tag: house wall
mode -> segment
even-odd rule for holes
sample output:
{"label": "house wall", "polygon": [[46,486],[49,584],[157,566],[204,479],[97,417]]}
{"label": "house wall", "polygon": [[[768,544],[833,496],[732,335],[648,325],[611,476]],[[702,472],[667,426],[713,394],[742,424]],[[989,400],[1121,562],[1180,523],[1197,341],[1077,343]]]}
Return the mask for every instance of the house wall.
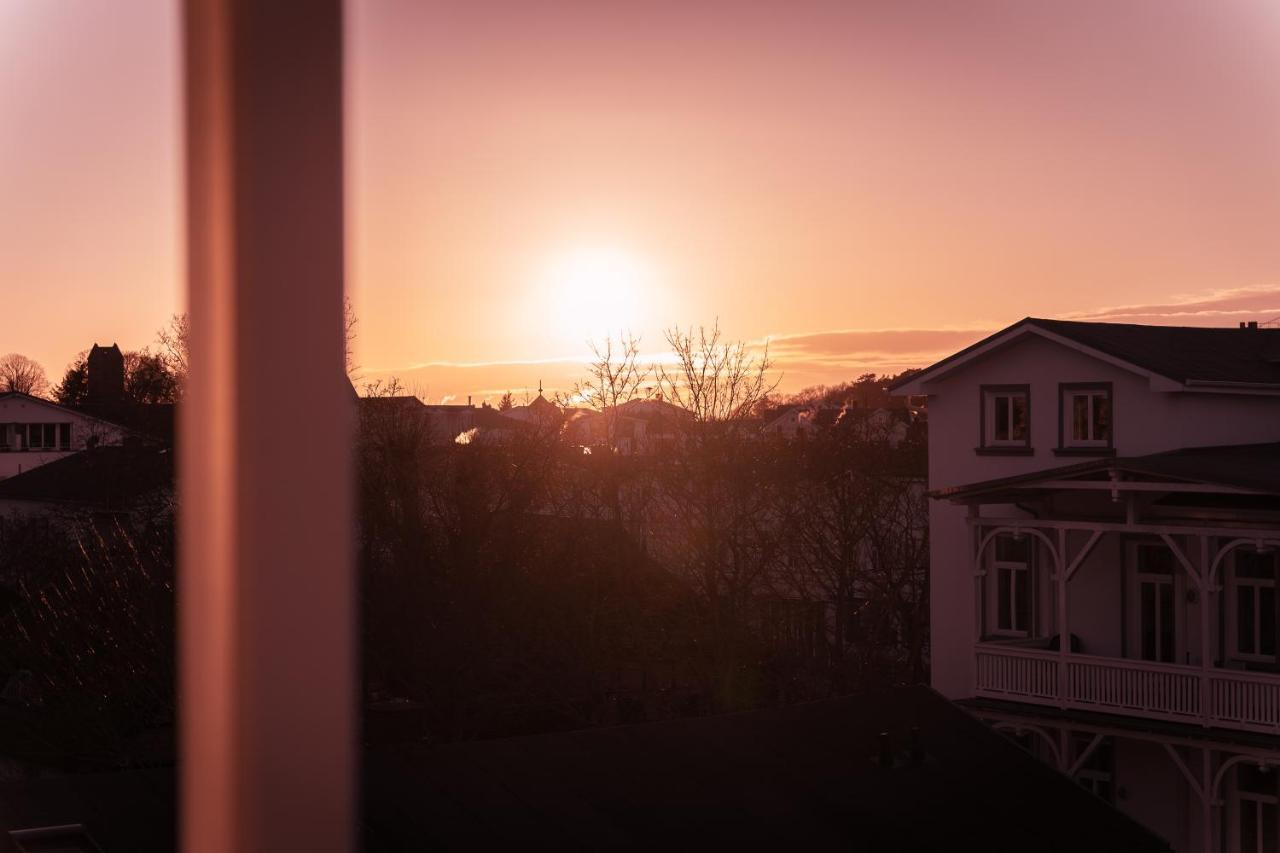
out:
{"label": "house wall", "polygon": [[[1202,815],[1200,802],[1190,790],[1187,782],[1160,744],[1142,740],[1117,738],[1114,745],[1115,764],[1116,804],[1119,809],[1170,842],[1173,848],[1181,853],[1199,853],[1202,847]],[[1198,768],[1198,763],[1189,762],[1191,767]]]}
{"label": "house wall", "polygon": [[1124,578],[1120,569],[1123,550],[1119,536],[1103,536],[1068,583],[1068,630],[1080,638],[1082,652],[1086,654],[1116,657],[1122,656],[1122,608],[1125,602]]}
{"label": "house wall", "polygon": [[[1139,455],[1192,446],[1280,441],[1280,396],[1154,390],[1148,378],[1030,332],[1021,338],[925,385],[929,398],[929,487],[937,489],[1057,467],[1081,460],[1053,454],[1059,439],[1059,384],[1065,382],[1109,382],[1113,383],[1114,443],[1118,455]],[[951,699],[973,695],[972,646],[977,633],[971,534],[965,520],[967,508],[934,500],[930,510],[931,550],[931,668],[934,687]],[[980,386],[990,384],[1029,384],[1031,456],[992,456],[975,453],[980,444]],[[1077,626],[1103,637],[1105,616],[1090,614],[1090,590],[1116,592],[1101,557],[1094,557],[1099,567],[1071,581],[1072,630],[1079,634]],[[984,516],[1022,516],[1016,507],[990,506],[983,509]]]}
{"label": "house wall", "polygon": [[50,450],[0,452],[0,479],[4,479],[83,450],[92,436],[102,445],[119,444],[123,439],[124,431],[118,427],[55,404],[27,397],[11,396],[0,399],[0,426],[15,423],[71,423],[71,451]]}

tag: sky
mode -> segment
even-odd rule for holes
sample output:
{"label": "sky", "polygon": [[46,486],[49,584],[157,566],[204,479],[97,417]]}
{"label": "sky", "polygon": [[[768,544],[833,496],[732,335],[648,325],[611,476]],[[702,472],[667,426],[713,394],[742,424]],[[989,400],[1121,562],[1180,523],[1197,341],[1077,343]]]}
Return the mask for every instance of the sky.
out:
{"label": "sky", "polygon": [[[394,375],[431,400],[563,387],[580,373],[588,341],[629,329],[656,355],[666,328],[716,323],[732,338],[769,343],[786,390],[923,365],[1025,315],[1220,326],[1280,317],[1280,7],[1266,0],[1162,0],[1039,2],[526,2],[349,0],[347,29],[348,283],[359,322],[355,356],[367,377]],[[0,280],[11,299],[0,315],[0,352],[21,351],[44,363],[52,377],[93,341],[141,347],[182,303],[181,189],[178,13],[173,0],[0,0]]]}

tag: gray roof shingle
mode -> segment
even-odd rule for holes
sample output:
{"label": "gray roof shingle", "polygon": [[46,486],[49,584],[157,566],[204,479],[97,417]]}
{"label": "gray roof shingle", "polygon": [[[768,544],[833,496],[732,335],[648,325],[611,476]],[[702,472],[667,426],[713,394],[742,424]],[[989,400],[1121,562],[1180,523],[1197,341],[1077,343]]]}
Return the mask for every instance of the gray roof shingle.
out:
{"label": "gray roof shingle", "polygon": [[1182,382],[1194,381],[1263,384],[1280,384],[1280,328],[1213,328],[1101,323],[1028,318],[1025,322],[1166,377]]}
{"label": "gray roof shingle", "polygon": [[1280,388],[1280,328],[1240,328],[1163,326],[1059,320],[1028,317],[939,361],[920,372],[904,377],[890,387],[891,391],[961,361],[989,343],[1029,327],[1056,335],[1139,368],[1181,383],[1235,384]]}

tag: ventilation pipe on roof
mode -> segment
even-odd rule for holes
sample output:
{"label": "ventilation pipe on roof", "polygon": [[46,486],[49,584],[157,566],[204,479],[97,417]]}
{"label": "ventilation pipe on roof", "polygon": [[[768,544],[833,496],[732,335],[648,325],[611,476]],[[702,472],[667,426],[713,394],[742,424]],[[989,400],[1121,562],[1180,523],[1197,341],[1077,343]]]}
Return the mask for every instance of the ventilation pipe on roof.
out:
{"label": "ventilation pipe on roof", "polygon": [[894,764],[894,757],[889,732],[885,731],[878,734],[879,756],[879,766],[883,768],[892,768]]}

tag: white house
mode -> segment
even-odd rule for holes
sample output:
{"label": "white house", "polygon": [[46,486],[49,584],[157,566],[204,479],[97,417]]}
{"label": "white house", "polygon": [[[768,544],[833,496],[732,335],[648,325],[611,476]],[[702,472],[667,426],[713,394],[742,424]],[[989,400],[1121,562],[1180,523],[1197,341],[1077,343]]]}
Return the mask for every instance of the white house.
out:
{"label": "white house", "polygon": [[53,402],[18,392],[0,393],[0,480],[28,471],[38,466],[64,458],[89,447],[120,444],[128,431],[122,427],[74,409],[61,406]]}
{"label": "white house", "polygon": [[1280,329],[1250,327],[1209,329],[1070,322],[1027,318],[897,384],[893,392],[928,395],[933,684],[1185,851],[1275,851],[1280,843],[1280,600],[1276,589],[1280,539]]}

